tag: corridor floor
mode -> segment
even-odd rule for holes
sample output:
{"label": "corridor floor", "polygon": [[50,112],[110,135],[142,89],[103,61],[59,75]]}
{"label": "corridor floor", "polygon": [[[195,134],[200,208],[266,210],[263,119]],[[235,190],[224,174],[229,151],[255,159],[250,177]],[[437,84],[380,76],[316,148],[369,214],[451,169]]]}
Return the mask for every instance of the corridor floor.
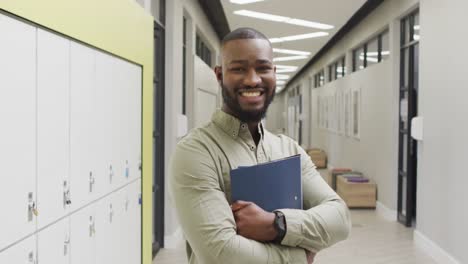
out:
{"label": "corridor floor", "polygon": [[[352,231],[350,236],[346,241],[339,243],[328,249],[321,251],[316,257],[314,264],[338,264],[342,263],[353,264],[436,264],[433,260],[413,245],[413,229],[404,227],[402,224],[384,219],[373,210],[351,210],[353,225]],[[155,258],[153,264],[186,264],[185,247],[182,242],[179,247],[175,249],[162,249]]]}

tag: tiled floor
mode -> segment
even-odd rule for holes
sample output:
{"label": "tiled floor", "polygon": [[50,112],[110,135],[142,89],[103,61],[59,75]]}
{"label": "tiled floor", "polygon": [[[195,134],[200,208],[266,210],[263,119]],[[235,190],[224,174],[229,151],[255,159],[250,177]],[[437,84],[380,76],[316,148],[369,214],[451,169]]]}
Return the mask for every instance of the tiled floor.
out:
{"label": "tiled floor", "polygon": [[[413,241],[413,230],[405,227],[399,223],[386,220],[382,218],[373,210],[352,210],[353,230],[348,240],[339,243],[328,249],[321,251],[316,258],[314,264],[339,264],[341,263],[352,264],[436,264],[433,260],[414,246]],[[186,264],[185,247],[182,242],[179,248],[175,249],[162,249],[155,258],[153,264]]]}

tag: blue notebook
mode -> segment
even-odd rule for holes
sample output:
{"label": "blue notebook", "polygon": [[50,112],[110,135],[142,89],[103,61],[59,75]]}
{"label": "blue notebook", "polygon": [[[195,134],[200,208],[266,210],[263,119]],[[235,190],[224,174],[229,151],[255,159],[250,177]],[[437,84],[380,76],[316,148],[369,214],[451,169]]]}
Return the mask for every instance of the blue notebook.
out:
{"label": "blue notebook", "polygon": [[270,212],[277,209],[283,209],[287,208],[294,209],[302,209],[302,190],[301,177],[300,154],[282,159],[247,167],[240,167],[230,171],[231,183],[232,202],[240,200],[253,202],[266,211]]}

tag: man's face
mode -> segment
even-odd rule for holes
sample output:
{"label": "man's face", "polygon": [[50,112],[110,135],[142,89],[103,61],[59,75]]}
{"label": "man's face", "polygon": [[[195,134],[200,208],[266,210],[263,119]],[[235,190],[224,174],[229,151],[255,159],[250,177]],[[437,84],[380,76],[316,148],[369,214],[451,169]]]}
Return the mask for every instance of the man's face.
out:
{"label": "man's face", "polygon": [[267,40],[261,39],[241,39],[228,41],[224,46],[222,50],[222,67],[217,67],[215,70],[218,80],[221,86],[224,103],[223,107],[228,113],[237,117],[244,122],[259,122],[265,115],[268,107],[274,97],[276,85],[275,68],[272,62],[272,50],[270,45]]}

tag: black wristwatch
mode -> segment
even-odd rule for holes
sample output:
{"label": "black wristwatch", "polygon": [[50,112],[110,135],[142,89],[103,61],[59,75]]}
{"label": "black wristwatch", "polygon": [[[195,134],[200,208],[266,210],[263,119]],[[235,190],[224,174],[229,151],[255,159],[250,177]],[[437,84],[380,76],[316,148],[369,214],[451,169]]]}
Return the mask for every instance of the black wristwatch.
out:
{"label": "black wristwatch", "polygon": [[281,243],[281,242],[286,234],[286,220],[284,214],[280,211],[274,211],[275,216],[274,223],[273,222],[274,227],[277,232],[277,235],[273,241],[275,243]]}

